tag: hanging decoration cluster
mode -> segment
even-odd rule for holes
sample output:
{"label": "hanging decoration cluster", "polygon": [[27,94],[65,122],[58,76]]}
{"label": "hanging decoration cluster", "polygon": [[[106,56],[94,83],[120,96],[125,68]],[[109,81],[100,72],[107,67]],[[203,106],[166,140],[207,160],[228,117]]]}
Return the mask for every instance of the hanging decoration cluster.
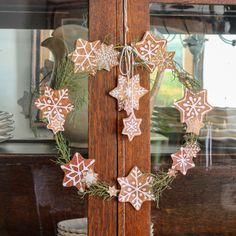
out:
{"label": "hanging decoration cluster", "polygon": [[135,72],[135,66],[144,66],[150,73],[157,69],[159,73],[167,69],[171,70],[185,86],[184,97],[174,103],[175,108],[180,111],[180,118],[181,122],[186,124],[186,141],[171,157],[173,161],[172,166],[167,172],[158,171],[156,174],[148,173],[142,173],[140,169],[136,166],[133,167],[128,176],[116,178],[121,188],[119,190],[103,181],[99,180],[98,174],[94,172],[95,159],[84,159],[79,153],[75,153],[71,159],[71,154],[63,135],[65,121],[69,112],[76,108],[71,102],[68,88],[62,86],[56,85],[57,89],[46,87],[43,96],[39,97],[35,102],[36,107],[41,110],[42,116],[47,124],[47,128],[53,131],[59,152],[60,156],[58,160],[64,173],[63,187],[76,187],[80,193],[84,196],[88,194],[101,197],[104,199],[118,197],[118,201],[131,203],[136,210],[140,210],[143,202],[154,200],[158,203],[163,190],[167,189],[171,183],[176,177],[178,171],[185,175],[189,169],[195,166],[193,159],[197,157],[197,153],[201,150],[197,141],[200,129],[204,126],[203,119],[204,115],[212,109],[207,100],[207,91],[198,89],[200,88],[187,73],[183,72],[177,70],[173,59],[175,52],[168,52],[166,49],[166,40],[157,38],[149,32],[146,32],[143,38],[140,42],[134,43],[127,45],[126,41],[120,52],[112,45],[107,45],[99,41],[89,42],[80,38],[76,42],[76,46],[74,51],[68,55],[68,60],[72,61],[74,65],[73,69],[75,73],[86,73],[95,76],[96,72],[103,69],[109,71],[115,66],[119,66],[120,74],[118,78],[117,86],[108,94],[117,99],[119,111],[125,110],[127,117],[122,120],[124,125],[122,134],[127,135],[130,142],[136,136],[141,135],[141,126],[142,119],[136,117],[135,111],[139,109],[139,100],[149,91],[140,85],[140,76]]}

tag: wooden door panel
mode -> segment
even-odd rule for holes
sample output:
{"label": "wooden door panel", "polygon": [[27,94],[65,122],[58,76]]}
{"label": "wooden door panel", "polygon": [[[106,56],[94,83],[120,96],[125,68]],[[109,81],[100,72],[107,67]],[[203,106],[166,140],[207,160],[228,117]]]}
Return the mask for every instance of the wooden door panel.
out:
{"label": "wooden door panel", "polygon": [[[89,157],[96,160],[95,170],[99,175],[100,178],[112,185],[116,184],[117,170],[117,126],[116,122],[117,118],[117,113],[116,104],[112,98],[108,94],[116,85],[116,71],[114,67],[111,72],[101,71],[97,72],[96,77],[90,77],[89,82]],[[116,0],[110,0],[109,3],[105,0],[90,0],[89,5],[89,37],[90,41],[94,41],[100,39],[102,42],[107,36],[111,39],[110,43],[117,44],[116,37],[117,32],[116,25]],[[113,236],[117,235],[117,201],[113,200],[109,201],[104,201],[100,198],[94,197],[89,197],[88,211],[89,233],[90,236],[104,235],[105,236]]]}
{"label": "wooden door panel", "polygon": [[[101,179],[108,181],[111,185],[117,183],[116,179],[120,176],[126,176],[136,164],[144,173],[150,170],[150,139],[149,126],[150,128],[149,113],[149,96],[147,95],[143,98],[140,104],[140,111],[137,112],[137,116],[143,119],[141,127],[142,131],[142,135],[129,142],[126,136],[121,135],[123,127],[122,119],[126,113],[117,111],[117,103],[115,99],[111,98],[107,93],[117,85],[118,69],[113,69],[111,73],[105,72],[99,72],[95,78],[90,78],[89,85],[89,156],[96,159],[96,172],[100,173]],[[143,236],[150,234],[150,203],[145,202],[140,211],[136,211],[129,203],[117,203],[117,200],[105,202],[97,198],[89,197],[89,210],[88,214],[89,220],[89,235],[124,235],[128,236],[133,234]],[[113,44],[120,43],[124,44],[123,7],[123,0],[110,0],[108,5],[106,0],[91,0],[90,3],[89,19],[90,41],[104,38],[105,36],[109,35]],[[142,0],[138,1],[132,0],[128,0],[128,23],[129,27],[128,38],[129,43],[141,38],[145,32],[149,27],[148,0]],[[141,71],[135,71],[141,75],[141,85],[146,88],[149,88],[149,81],[145,72]]]}
{"label": "wooden door panel", "polygon": [[[138,166],[142,172],[146,172],[150,171],[150,126],[149,93],[140,99],[140,109],[135,113],[138,118],[142,118],[141,130],[142,134],[134,138],[132,142],[128,141],[127,137],[123,136],[121,132],[123,125],[122,119],[125,117],[125,113],[119,113],[118,126],[119,124],[118,141],[119,139],[118,146],[119,154],[118,158],[119,166],[119,176],[127,176],[130,171],[134,166]],[[119,203],[119,222],[118,235],[121,236],[125,235],[129,236],[135,233],[135,235],[145,236],[150,234],[150,202],[145,202],[139,211],[135,211],[131,204],[125,203]],[[149,28],[149,6],[148,1],[144,0],[140,1],[132,0],[128,0],[128,43],[141,40],[144,34]],[[149,83],[148,74],[144,70],[134,71],[140,74],[140,84],[147,89],[149,89]]]}

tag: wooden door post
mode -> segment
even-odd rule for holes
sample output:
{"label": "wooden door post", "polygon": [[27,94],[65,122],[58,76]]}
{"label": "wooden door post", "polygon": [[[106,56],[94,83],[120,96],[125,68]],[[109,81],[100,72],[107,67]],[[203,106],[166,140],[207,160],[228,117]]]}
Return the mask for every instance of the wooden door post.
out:
{"label": "wooden door post", "polygon": [[[91,77],[89,81],[89,158],[96,158],[96,164],[95,171],[100,174],[101,179],[106,181],[110,184],[116,184],[116,177],[127,176],[133,166],[138,166],[142,172],[146,172],[150,171],[150,123],[149,100],[149,93],[140,99],[140,110],[135,113],[138,118],[142,118],[141,131],[142,129],[142,135],[135,137],[132,142],[128,141],[127,136],[122,135],[123,124],[122,120],[125,116],[125,112],[117,112],[117,101],[107,94],[117,85],[118,69],[113,68],[112,72],[102,71],[97,73],[96,78]],[[150,236],[150,202],[145,202],[140,211],[136,211],[130,203],[118,203],[117,200],[105,201],[95,197],[89,197],[88,211],[89,227],[89,236],[111,236],[115,235],[124,236]],[[90,41],[97,40],[101,40],[108,36],[112,39],[111,44],[124,43],[123,38],[124,27],[123,26],[123,0],[90,0],[89,5],[89,23]],[[144,34],[149,28],[149,0],[128,0],[128,28],[129,26],[128,39],[129,43],[140,40]],[[140,74],[141,81],[141,85],[149,90],[149,83],[148,74],[141,70],[135,72]]]}
{"label": "wooden door post", "polygon": [[[149,172],[151,160],[150,153],[150,113],[149,108],[150,98],[148,93],[140,99],[140,107],[139,111],[135,112],[137,118],[142,118],[141,128],[142,134],[134,138],[132,142],[128,141],[127,137],[121,134],[123,127],[122,119],[125,117],[125,113],[119,113],[118,118],[118,176],[127,176],[130,171],[134,166],[138,166],[142,172]],[[136,211],[130,203],[118,203],[118,210],[119,214],[118,219],[118,236],[129,236],[133,235],[138,236],[150,236],[150,221],[151,213],[150,202],[145,202],[139,211]],[[149,30],[149,0],[128,0],[128,43],[140,41],[147,30]],[[149,84],[148,73],[144,72],[145,70],[135,71],[135,73],[140,73],[140,83],[142,87],[149,89]]]}
{"label": "wooden door post", "polygon": [[[96,158],[95,170],[99,175],[100,178],[112,185],[116,183],[117,171],[117,110],[115,101],[108,94],[116,85],[116,70],[114,67],[111,72],[103,71],[99,71],[95,77],[90,76],[89,81],[89,158]],[[111,39],[110,43],[116,44],[116,36],[117,32],[116,25],[116,0],[89,0],[89,40],[94,41],[100,39],[101,41],[108,37]],[[117,235],[117,200],[105,201],[97,197],[89,197],[88,204],[89,236],[113,236]]]}

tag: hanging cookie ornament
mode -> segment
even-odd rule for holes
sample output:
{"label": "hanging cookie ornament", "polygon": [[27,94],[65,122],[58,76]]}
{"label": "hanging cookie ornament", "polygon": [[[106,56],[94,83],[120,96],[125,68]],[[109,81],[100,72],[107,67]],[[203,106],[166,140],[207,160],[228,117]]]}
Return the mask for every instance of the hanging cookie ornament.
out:
{"label": "hanging cookie ornament", "polygon": [[97,61],[95,53],[96,49],[97,51],[101,46],[101,45],[100,41],[89,42],[83,39],[79,38],[76,42],[76,46],[74,51],[70,54],[69,53],[69,57],[74,63],[74,72],[77,73],[82,72],[86,72],[94,76],[96,74],[97,68]]}
{"label": "hanging cookie ornament", "polygon": [[[137,136],[141,135],[140,125],[142,121],[142,119],[137,119],[134,113],[134,109],[138,110],[139,108],[139,98],[143,96],[147,91],[147,90],[141,87],[139,83],[140,79],[139,75],[134,75],[134,60],[133,49],[129,46],[125,46],[122,51],[121,55],[120,64],[120,73],[124,76],[126,77],[126,83],[124,83],[124,86],[122,92],[124,93],[123,108],[127,113],[129,117],[123,119],[124,129],[123,127],[122,134],[129,136],[128,137],[129,141],[132,141],[135,136]],[[122,60],[124,60],[125,67],[125,71],[122,70]]]}
{"label": "hanging cookie ornament", "polygon": [[[148,91],[144,88],[139,85],[140,79],[139,75],[134,75],[134,59],[133,50],[130,46],[126,45],[121,52],[121,56],[119,66],[120,71],[121,75],[119,75],[118,80],[118,84],[116,88],[112,90],[109,94],[117,99],[118,103],[118,109],[119,111],[124,109],[130,117],[123,119],[124,128],[121,133],[128,136],[129,141],[132,141],[135,136],[141,135],[140,126],[142,119],[137,119],[134,113],[134,109],[139,110],[139,99]],[[123,63],[124,63],[125,70],[122,69]]]}
{"label": "hanging cookie ornament", "polygon": [[126,177],[121,177],[117,179],[119,184],[120,184],[121,188],[118,198],[120,202],[130,202],[136,210],[140,210],[141,207],[144,201],[150,201],[154,200],[154,197],[152,191],[152,183],[153,179],[149,176],[142,173],[136,165],[130,172],[128,176]]}
{"label": "hanging cookie ornament", "polygon": [[58,131],[63,131],[64,129],[64,125],[66,117],[69,112],[73,110],[74,106],[70,103],[68,89],[53,90],[53,89],[47,86],[45,88],[44,95],[39,98],[35,102],[36,107],[42,111],[43,117],[47,119],[48,123],[47,128],[52,130],[55,135]]}
{"label": "hanging cookie ornament", "polygon": [[95,57],[98,69],[99,70],[106,69],[104,70],[110,71],[112,67],[116,66],[119,64],[118,59],[119,52],[114,49],[113,45],[107,45],[103,43],[99,46],[101,47],[94,51],[95,55]]}
{"label": "hanging cookie ornament", "polygon": [[130,142],[131,141],[132,141],[135,136],[137,136],[141,135],[140,125],[142,121],[142,119],[138,119],[136,118],[134,113],[132,113],[128,118],[124,118],[123,121],[124,127],[122,131],[122,134],[127,135]]}
{"label": "hanging cookie ornament", "polygon": [[149,91],[144,88],[140,86],[140,76],[137,74],[130,78],[120,75],[119,74],[118,80],[118,84],[116,88],[109,92],[110,95],[118,100],[118,107],[119,111],[123,110],[124,109],[127,113],[129,116],[133,111],[134,109],[139,111],[139,99],[147,93]]}
{"label": "hanging cookie ornament", "polygon": [[134,75],[134,67],[135,61],[134,56],[135,52],[134,48],[128,45],[127,42],[128,25],[127,24],[127,1],[124,1],[124,21],[125,33],[124,38],[125,44],[122,50],[120,57],[119,68],[120,74],[118,78],[118,84],[116,88],[112,90],[109,94],[114,97],[118,100],[118,110],[120,111],[124,109],[129,117],[123,119],[124,128],[121,133],[128,136],[129,141],[132,141],[135,136],[141,135],[140,125],[143,119],[137,119],[134,113],[134,110],[139,110],[139,99],[148,92],[146,89],[140,86],[140,78],[139,74]]}

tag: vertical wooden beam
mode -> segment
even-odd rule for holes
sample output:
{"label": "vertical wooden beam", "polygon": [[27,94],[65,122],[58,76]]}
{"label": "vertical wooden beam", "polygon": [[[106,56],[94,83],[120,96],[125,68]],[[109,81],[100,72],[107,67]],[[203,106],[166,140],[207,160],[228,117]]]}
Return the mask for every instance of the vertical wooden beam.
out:
{"label": "vertical wooden beam", "polygon": [[[111,72],[101,71],[96,74],[96,77],[89,77],[89,158],[96,158],[95,170],[99,175],[102,180],[106,181],[111,185],[116,184],[117,172],[117,110],[115,101],[108,94],[116,85],[116,69],[114,68]],[[98,39],[102,40],[107,36],[111,38],[111,43],[116,44],[116,36],[117,32],[116,27],[116,0],[89,0],[89,27],[90,41],[98,40]],[[88,211],[89,233],[90,236],[113,236],[117,235],[117,200],[105,201],[96,197],[89,197],[88,202]]]}
{"label": "vertical wooden beam", "polygon": [[[142,135],[134,138],[132,142],[128,141],[127,137],[121,134],[123,127],[122,117],[125,117],[125,113],[120,112],[117,118],[117,108],[116,101],[108,96],[108,92],[116,86],[117,77],[114,69],[111,73],[105,72],[99,72],[95,78],[90,78],[89,83],[89,156],[96,159],[96,171],[100,174],[101,178],[107,181],[111,184],[115,183],[117,176],[126,176],[135,164],[144,172],[150,171],[150,123],[149,100],[149,95],[145,95],[141,100],[140,105],[140,111],[136,112],[137,117],[143,119],[141,126],[142,131]],[[117,212],[117,201],[113,200],[106,203],[99,198],[89,197],[88,211],[89,225],[89,235],[104,236],[108,235],[111,236],[115,235],[126,236],[132,235],[143,236],[150,234],[150,203],[145,202],[140,211],[136,211],[129,203],[120,203]],[[104,38],[105,36],[110,35],[113,39],[118,38],[118,42],[122,38],[123,30],[122,14],[123,4],[123,0],[109,0],[109,5],[107,0],[90,0],[89,13],[89,21],[90,41]],[[143,34],[149,28],[149,5],[148,0],[128,0],[128,17],[129,31],[128,38],[129,42],[135,41],[142,38]],[[141,71],[137,72],[141,77],[141,85],[146,88],[150,88],[147,73]],[[117,119],[118,121],[118,131],[117,128]],[[116,39],[112,41],[115,44]]]}
{"label": "vertical wooden beam", "polygon": [[[121,134],[123,127],[122,119],[126,116],[125,113],[119,113],[118,118],[118,176],[126,176],[134,166],[138,166],[142,172],[149,172],[151,160],[150,155],[150,105],[150,99],[149,94],[140,99],[140,110],[135,113],[138,118],[142,118],[141,129],[142,135],[135,137],[132,142],[128,141],[127,137]],[[150,202],[145,202],[139,212],[137,211],[128,203],[118,203],[118,210],[119,214],[118,219],[118,236],[128,236],[132,235],[139,236],[150,236],[151,206]],[[130,43],[141,39],[146,31],[149,29],[149,0],[128,0],[128,26],[129,30],[128,35],[128,42]],[[140,74],[141,81],[141,85],[149,90],[149,84],[148,73],[141,70],[135,72]]]}

